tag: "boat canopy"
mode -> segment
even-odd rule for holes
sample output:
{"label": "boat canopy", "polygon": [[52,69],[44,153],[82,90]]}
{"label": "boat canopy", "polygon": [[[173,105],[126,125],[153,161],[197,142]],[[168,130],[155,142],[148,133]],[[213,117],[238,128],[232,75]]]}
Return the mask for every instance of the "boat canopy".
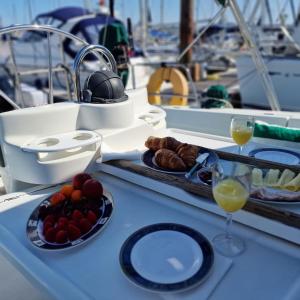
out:
{"label": "boat canopy", "polygon": [[[77,17],[93,14],[86,9],[79,7],[64,7],[49,12],[37,15],[33,22],[34,24],[43,25],[50,25],[56,28],[60,28],[71,19]],[[45,38],[46,38],[46,34],[42,32],[27,31],[23,34],[20,39],[24,42],[38,42]]]}
{"label": "boat canopy", "polygon": [[88,18],[81,20],[72,28],[70,32],[74,35],[82,35],[87,42],[93,44],[98,43],[99,36],[99,32],[102,27],[113,23],[121,23],[121,21],[115,18],[108,15],[102,14],[98,14],[98,15]]}
{"label": "boat canopy", "polygon": [[81,16],[90,14],[92,13],[88,10],[84,8],[80,7],[74,7],[65,7],[54,10],[46,13],[40,14],[36,17],[36,20],[48,18],[50,18],[58,20],[64,23],[68,21],[70,19]]}
{"label": "boat canopy", "polygon": [[[98,15],[88,18],[81,20],[77,23],[75,25],[70,31],[73,35],[77,36],[86,41],[90,44],[99,44],[99,33],[102,28],[107,25],[114,23],[122,23],[121,21],[115,18],[108,15],[102,14],[98,14]],[[69,39],[64,40],[64,49],[67,54],[74,58],[78,50],[79,50],[78,45]],[[88,60],[91,57],[87,57]]]}

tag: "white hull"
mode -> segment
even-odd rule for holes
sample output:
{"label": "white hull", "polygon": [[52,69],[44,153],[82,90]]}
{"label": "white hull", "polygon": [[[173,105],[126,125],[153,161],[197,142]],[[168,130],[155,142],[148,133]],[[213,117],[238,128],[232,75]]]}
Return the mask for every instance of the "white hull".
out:
{"label": "white hull", "polygon": [[[299,93],[300,79],[300,58],[267,56],[264,60],[268,69],[281,107],[281,109],[288,111],[300,111],[300,97]],[[237,58],[237,67],[240,86],[240,90],[243,104],[249,106],[260,108],[270,108],[260,79],[250,56],[244,55]]]}

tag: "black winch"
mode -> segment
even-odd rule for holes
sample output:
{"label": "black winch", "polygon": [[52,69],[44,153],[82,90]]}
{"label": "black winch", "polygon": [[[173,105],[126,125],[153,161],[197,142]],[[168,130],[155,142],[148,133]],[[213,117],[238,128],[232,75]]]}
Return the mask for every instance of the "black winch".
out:
{"label": "black winch", "polygon": [[122,102],[127,100],[128,98],[124,91],[125,89],[121,79],[118,75],[111,71],[107,70],[103,70],[101,71],[97,71],[91,74],[87,79],[84,86],[83,95],[82,93],[83,98],[83,102],[96,103],[106,104]]}

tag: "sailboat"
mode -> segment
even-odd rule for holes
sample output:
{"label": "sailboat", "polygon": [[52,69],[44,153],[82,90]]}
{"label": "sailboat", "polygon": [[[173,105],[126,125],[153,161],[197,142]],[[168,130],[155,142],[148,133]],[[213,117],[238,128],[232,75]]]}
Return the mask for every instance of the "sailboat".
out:
{"label": "sailboat", "polygon": [[[298,17],[294,7],[293,1],[289,1],[293,14],[293,24],[288,26],[284,22],[284,11],[280,10],[278,18],[281,23],[276,26],[271,23],[268,25],[262,24],[256,27],[257,37],[256,42],[261,51],[279,101],[281,108],[287,111],[299,111],[299,102],[297,97],[299,70],[299,33],[299,26],[298,22],[299,14],[298,10]],[[243,103],[246,107],[265,109],[269,109],[270,107],[267,100],[262,85],[261,87],[259,76],[252,62],[249,53],[245,52],[236,58],[236,62],[240,86],[240,90]],[[270,5],[268,1],[261,1],[261,5],[265,6],[266,4]],[[272,20],[271,15],[269,14],[270,23]],[[260,19],[264,19],[263,13]]]}
{"label": "sailboat", "polygon": [[[48,65],[49,53],[46,49],[50,49],[52,62],[55,79],[56,96],[59,98],[62,93],[70,98],[70,84],[68,76],[70,76],[70,66],[78,50],[82,45],[80,42],[68,39],[60,40],[56,35],[52,39],[50,48],[48,46],[47,36],[37,32],[28,32],[18,37],[14,37],[9,49],[13,52],[13,56],[18,65],[22,81],[38,88],[47,88],[47,69],[44,68]],[[38,15],[33,21],[33,25],[44,25],[51,26],[70,33],[91,44],[97,44],[99,41],[99,35],[101,31],[105,30],[104,27],[110,24],[121,23],[118,19],[112,17],[108,14],[100,13],[94,13],[80,7],[63,7],[49,12]],[[128,69],[127,89],[131,89],[137,85],[145,86],[150,72],[149,67],[141,65],[149,60],[145,58],[138,56],[136,57],[130,57],[130,65]],[[96,61],[89,56],[84,63],[84,67],[89,70],[95,70],[102,66]],[[14,73],[14,64],[9,53],[6,60],[5,67],[12,73]],[[135,81],[135,76],[140,79]],[[18,99],[18,104],[23,100]]]}
{"label": "sailboat", "polygon": [[[234,234],[245,240],[246,249],[237,257],[225,257],[210,245],[213,237],[223,229],[225,212],[212,201],[211,187],[198,181],[187,181],[184,174],[171,174],[165,169],[158,169],[156,159],[144,160],[146,141],[159,138],[159,144],[176,140],[180,147],[196,147],[208,154],[213,165],[220,160],[247,162],[261,169],[293,170],[295,177],[299,170],[300,155],[297,142],[264,138],[255,138],[243,148],[242,156],[236,153],[236,145],[230,137],[230,124],[233,117],[254,117],[258,120],[282,127],[286,124],[300,130],[300,113],[232,109],[214,110],[152,106],[148,104],[146,89],[142,87],[125,92],[116,73],[117,69],[113,56],[104,46],[85,44],[75,57],[72,71],[75,77],[76,102],[53,103],[49,92],[49,105],[20,109],[0,114],[2,165],[1,171],[7,193],[0,198],[0,223],[1,275],[0,292],[4,299],[121,299],[208,299],[240,299],[242,294],[243,299],[298,299],[300,286],[299,267],[299,224],[300,214],[297,199],[293,204],[276,199],[249,199],[243,210],[235,213]],[[65,183],[69,184],[76,172],[86,172],[83,176],[93,176],[92,183],[105,187],[99,216],[93,229],[73,241],[47,242],[43,235],[44,225],[36,215],[42,204],[46,205]],[[107,60],[106,69],[91,74],[85,84],[81,86],[80,67],[85,56],[94,51],[98,53]],[[57,29],[38,25],[29,27],[17,26],[0,30],[0,34],[26,30],[57,34],[79,39]],[[115,87],[96,88],[103,83],[104,74]]]}

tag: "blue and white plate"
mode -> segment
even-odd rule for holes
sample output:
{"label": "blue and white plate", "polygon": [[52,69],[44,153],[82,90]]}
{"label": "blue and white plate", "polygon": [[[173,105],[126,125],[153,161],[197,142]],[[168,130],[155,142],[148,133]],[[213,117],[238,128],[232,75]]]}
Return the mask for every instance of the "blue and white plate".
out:
{"label": "blue and white plate", "polygon": [[[143,153],[142,158],[141,158],[143,163],[148,167],[156,171],[157,171],[168,174],[179,175],[184,175],[191,169],[187,169],[186,171],[176,171],[159,167],[156,163],[155,160],[155,152],[151,150],[148,150]],[[215,152],[211,151],[209,151],[209,155],[206,161],[207,166],[208,165],[212,165],[216,163],[218,161],[218,157]],[[200,149],[199,154],[203,153],[208,152],[208,151],[204,149]],[[198,167],[201,168],[201,166]]]}
{"label": "blue and white plate", "polygon": [[155,161],[155,152],[151,150],[148,150],[143,153],[142,158],[143,163],[148,167],[156,171],[157,171],[169,174],[179,175],[183,175],[187,172],[185,171],[176,171],[169,169],[162,168],[157,165]]}
{"label": "blue and white plate", "polygon": [[249,156],[254,157],[258,159],[267,160],[274,162],[291,165],[295,165],[300,163],[300,154],[296,152],[288,150],[275,148],[259,148],[261,149],[256,149],[249,152]]}
{"label": "blue and white plate", "polygon": [[169,223],[161,223],[144,227],[134,233],[126,240],[121,249],[119,258],[121,267],[123,271],[130,281],[141,287],[152,291],[163,292],[172,292],[186,290],[191,288],[203,282],[208,276],[212,268],[214,260],[214,255],[213,250],[208,240],[200,233],[184,225]]}
{"label": "blue and white plate", "polygon": [[30,216],[27,223],[26,230],[28,238],[34,246],[44,250],[62,250],[72,248],[86,242],[95,236],[102,231],[110,219],[113,211],[113,199],[110,193],[104,191],[104,195],[102,197],[102,203],[99,209],[100,216],[96,224],[92,227],[90,231],[81,236],[79,239],[72,241],[67,241],[66,243],[60,244],[54,242],[52,243],[45,240],[43,233],[43,221],[39,217],[39,210],[42,205],[46,206],[50,205],[50,200],[51,196],[48,197],[39,204],[34,210]]}

